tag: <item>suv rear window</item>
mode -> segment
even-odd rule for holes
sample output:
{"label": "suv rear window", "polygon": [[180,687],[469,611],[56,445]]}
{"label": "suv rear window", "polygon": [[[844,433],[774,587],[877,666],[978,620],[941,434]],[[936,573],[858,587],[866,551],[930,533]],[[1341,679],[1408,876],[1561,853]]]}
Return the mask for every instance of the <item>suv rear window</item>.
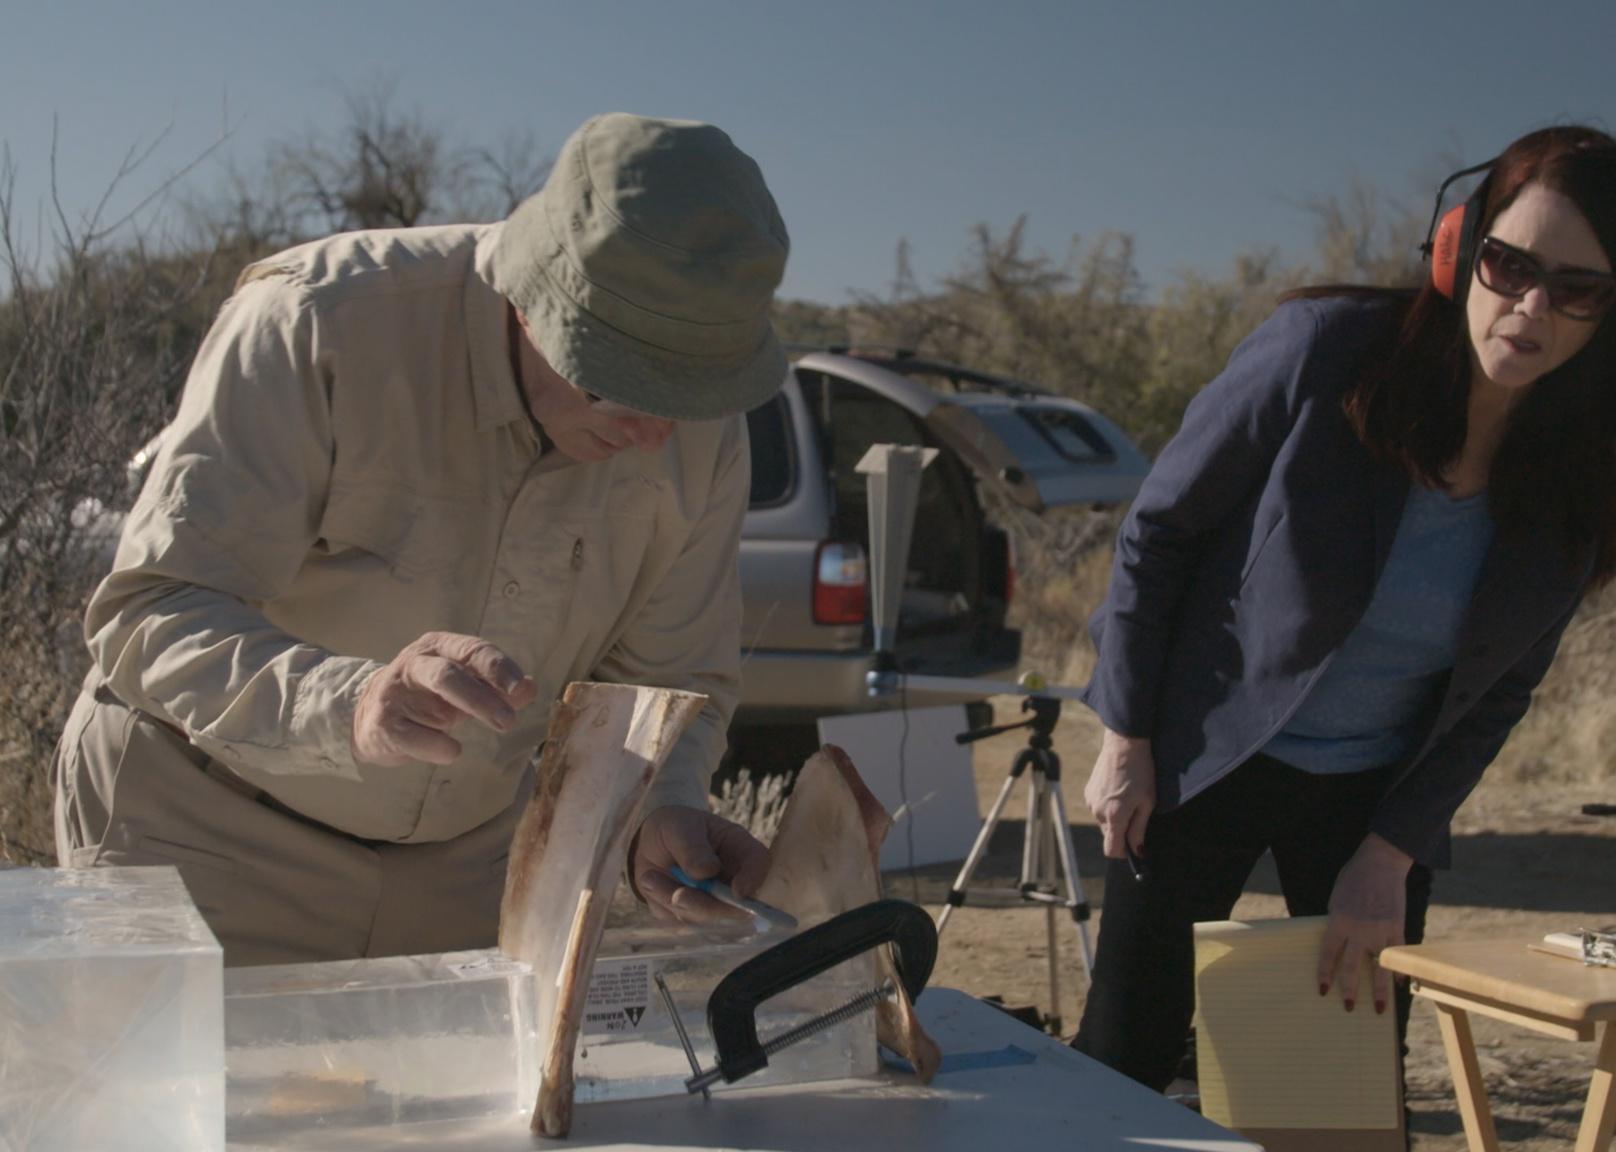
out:
{"label": "suv rear window", "polygon": [[751,453],[751,473],[749,508],[767,507],[784,502],[790,494],[793,474],[793,453],[784,397],[777,396],[746,414]]}
{"label": "suv rear window", "polygon": [[1106,441],[1081,415],[1066,409],[1023,404],[1017,410],[1063,458],[1072,461],[1092,461],[1110,459],[1114,454]]}

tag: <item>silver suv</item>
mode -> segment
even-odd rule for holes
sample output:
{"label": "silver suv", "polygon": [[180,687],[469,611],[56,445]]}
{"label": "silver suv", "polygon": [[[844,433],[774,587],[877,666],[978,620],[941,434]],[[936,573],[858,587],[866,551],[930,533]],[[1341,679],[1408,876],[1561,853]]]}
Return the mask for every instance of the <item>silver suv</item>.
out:
{"label": "silver suv", "polygon": [[1012,674],[1020,657],[1021,633],[1005,625],[1014,581],[1010,541],[985,515],[981,489],[989,487],[1030,511],[1081,504],[1110,505],[1132,499],[1150,464],[1115,424],[1090,408],[1022,383],[896,352],[832,350],[801,354],[778,397],[748,415],[753,467],[750,505],[741,542],[744,663],[742,697],[731,734],[737,757],[745,765],[798,764],[813,745],[817,717],[892,706],[894,699],[871,699],[865,684],[875,656],[866,606],[867,518],[865,479],[854,467],[873,443],[896,443],[941,449],[923,477],[897,632],[899,667],[916,674],[999,678]]}

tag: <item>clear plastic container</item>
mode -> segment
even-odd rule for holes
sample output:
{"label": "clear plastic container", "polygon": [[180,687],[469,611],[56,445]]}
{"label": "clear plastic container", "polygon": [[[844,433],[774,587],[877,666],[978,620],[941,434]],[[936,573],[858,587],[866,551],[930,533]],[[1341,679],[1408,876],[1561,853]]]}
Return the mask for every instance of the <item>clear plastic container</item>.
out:
{"label": "clear plastic container", "polygon": [[538,1042],[534,1021],[533,985],[529,967],[491,950],[337,962],[231,969],[224,980],[229,1139],[254,1140],[316,1127],[353,1128],[530,1112],[538,1087]]}
{"label": "clear plastic container", "polygon": [[221,1152],[225,1143],[221,948],[197,911],[175,868],[0,869],[0,1149],[67,1152],[117,1148],[121,1152]]}

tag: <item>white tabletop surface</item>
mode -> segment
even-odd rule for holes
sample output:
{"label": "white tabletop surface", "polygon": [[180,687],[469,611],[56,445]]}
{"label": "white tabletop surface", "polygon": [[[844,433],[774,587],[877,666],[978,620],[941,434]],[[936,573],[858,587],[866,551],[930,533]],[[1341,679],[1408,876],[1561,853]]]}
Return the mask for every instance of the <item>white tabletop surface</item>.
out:
{"label": "white tabletop surface", "polygon": [[533,1148],[634,1150],[755,1149],[770,1152],[823,1152],[865,1148],[958,1152],[1023,1148],[1092,1152],[1257,1152],[1257,1146],[961,992],[934,987],[921,995],[918,1014],[946,1054],[942,1071],[924,1088],[905,1072],[885,1071],[876,1077],[723,1093],[704,1103],[698,1095],[579,1105],[567,1141],[542,1140],[529,1134],[526,1116],[320,1133],[307,1132],[274,1145],[230,1143],[232,1152],[298,1149],[307,1152],[366,1152],[384,1149],[432,1149],[444,1152],[530,1152]]}

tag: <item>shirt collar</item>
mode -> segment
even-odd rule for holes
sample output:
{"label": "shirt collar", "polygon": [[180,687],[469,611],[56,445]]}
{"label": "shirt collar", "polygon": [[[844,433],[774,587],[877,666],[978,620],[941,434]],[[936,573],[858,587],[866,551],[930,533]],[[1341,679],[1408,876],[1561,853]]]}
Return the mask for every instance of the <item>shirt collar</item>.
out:
{"label": "shirt collar", "polygon": [[477,241],[474,258],[468,272],[464,293],[463,308],[477,429],[484,430],[516,421],[527,427],[528,415],[521,401],[507,351],[507,299],[492,286],[490,263],[502,224],[485,226]]}

